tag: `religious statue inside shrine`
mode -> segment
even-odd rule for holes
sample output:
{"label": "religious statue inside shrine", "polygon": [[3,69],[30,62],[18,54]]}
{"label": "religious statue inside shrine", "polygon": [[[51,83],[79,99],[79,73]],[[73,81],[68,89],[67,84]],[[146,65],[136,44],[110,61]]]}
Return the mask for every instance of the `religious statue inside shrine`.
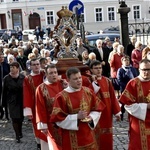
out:
{"label": "religious statue inside shrine", "polygon": [[77,58],[77,54],[78,55],[75,49],[75,41],[77,37],[77,31],[76,26],[73,21],[72,18],[73,12],[67,9],[69,8],[65,7],[63,5],[61,10],[57,12],[57,16],[59,17],[57,21],[57,25],[54,28],[53,34],[53,38],[58,42],[59,48],[56,49],[56,53],[58,54],[54,55],[58,58]]}
{"label": "religious statue inside shrine", "polygon": [[68,9],[66,6],[62,6],[62,9],[59,11],[57,13],[58,18],[56,26],[55,26],[51,37],[57,41],[57,46],[55,47],[54,54],[54,59],[56,59],[58,60],[56,66],[57,64],[58,72],[61,74],[65,73],[66,70],[70,67],[78,67],[81,71],[85,73],[85,71],[89,69],[88,66],[84,65],[83,65],[82,61],[79,61],[78,56],[78,54],[76,50],[76,46],[75,42],[77,38],[77,30],[76,26],[72,20],[73,12],[69,10]]}

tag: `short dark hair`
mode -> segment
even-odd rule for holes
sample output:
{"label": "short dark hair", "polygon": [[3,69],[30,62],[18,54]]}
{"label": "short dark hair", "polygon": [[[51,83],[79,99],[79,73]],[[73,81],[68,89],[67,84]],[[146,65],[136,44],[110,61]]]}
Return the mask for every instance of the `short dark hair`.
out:
{"label": "short dark hair", "polygon": [[101,62],[97,60],[93,60],[90,64],[90,69],[94,68],[92,67],[94,66],[101,65]]}
{"label": "short dark hair", "polygon": [[48,60],[44,57],[40,58],[39,62],[40,60],[40,64],[46,60],[46,61]]}
{"label": "short dark hair", "polygon": [[54,64],[50,64],[46,66],[45,69],[46,74],[48,72],[46,71],[50,68],[56,68],[57,69],[56,65]]}
{"label": "short dark hair", "polygon": [[69,79],[72,74],[76,74],[80,72],[82,72],[76,67],[72,67],[70,68],[66,71],[66,75],[68,79]]}
{"label": "short dark hair", "polygon": [[121,59],[121,63],[124,59],[129,59],[130,61],[130,57],[128,55],[124,55]]}
{"label": "short dark hair", "polygon": [[32,62],[39,60],[38,61],[40,60],[36,58],[34,58],[30,60],[30,64],[31,66]]}
{"label": "short dark hair", "polygon": [[19,68],[20,66],[21,65],[17,62],[12,62],[12,63],[8,65],[12,66],[16,66],[16,68]]}

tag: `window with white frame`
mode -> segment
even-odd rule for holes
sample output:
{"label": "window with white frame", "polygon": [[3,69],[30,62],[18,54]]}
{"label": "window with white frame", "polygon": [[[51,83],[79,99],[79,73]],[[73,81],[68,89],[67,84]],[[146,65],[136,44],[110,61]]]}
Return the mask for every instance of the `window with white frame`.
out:
{"label": "window with white frame", "polygon": [[103,9],[101,8],[95,8],[95,13],[96,17],[95,15],[96,19],[96,22],[100,22],[103,21],[103,13],[102,15],[103,11],[102,13]]}
{"label": "window with white frame", "polygon": [[108,21],[115,21],[115,8],[113,7],[108,7]]}
{"label": "window with white frame", "polygon": [[47,20],[47,25],[54,24],[54,12],[52,11],[48,11],[46,12]]}
{"label": "window with white frame", "polygon": [[141,18],[140,15],[140,5],[137,5],[133,6],[133,15],[134,19],[140,19]]}

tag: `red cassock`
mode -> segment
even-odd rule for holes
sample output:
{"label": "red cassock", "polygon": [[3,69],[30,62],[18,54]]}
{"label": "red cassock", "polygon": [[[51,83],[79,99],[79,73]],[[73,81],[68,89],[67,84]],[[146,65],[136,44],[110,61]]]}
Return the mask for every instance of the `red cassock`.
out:
{"label": "red cassock", "polygon": [[[102,111],[105,107],[105,106],[102,101],[99,100],[95,95],[91,89],[84,87],[82,87],[80,91],[75,91],[77,92],[70,93],[64,90],[57,95],[56,94],[56,99],[54,103],[54,106],[50,121],[53,122],[60,122],[66,119],[67,116],[72,114],[76,114],[80,111],[78,110],[86,110],[90,113],[92,111],[98,111],[98,112]],[[80,150],[78,149],[85,150],[97,150],[97,144],[96,142],[94,130],[91,130],[91,129],[88,124],[89,123],[81,122],[79,119],[78,122],[78,130],[72,130],[62,129],[62,149],[65,150]]]}
{"label": "red cassock", "polygon": [[29,107],[27,108],[31,108],[33,116],[32,122],[35,134],[35,136],[44,140],[46,140],[46,138],[44,134],[39,130],[37,130],[36,118],[35,109],[35,91],[38,85],[40,85],[42,82],[43,84],[44,72],[40,72],[40,74],[32,76],[30,75],[26,76],[25,80],[24,78],[23,88],[23,92],[24,104],[24,108]]}
{"label": "red cassock", "polygon": [[111,83],[107,77],[102,76],[101,80],[97,80],[98,84],[100,87],[100,89],[97,95],[106,106],[104,110],[102,112],[101,117],[97,126],[95,130],[97,141],[99,148],[99,150],[113,150],[113,133],[112,129],[113,115],[115,115],[120,112],[120,107],[115,95],[113,87]]}
{"label": "red cassock", "polygon": [[88,77],[87,77],[83,75],[82,76],[82,85],[88,87],[89,87],[90,83],[91,83]]}
{"label": "red cassock", "polygon": [[55,95],[59,93],[59,92],[63,90],[63,87],[61,82],[59,80],[58,82],[51,84],[47,84],[43,83],[40,85],[38,87],[36,91],[36,121],[37,123],[41,122],[48,125],[48,131],[49,131],[51,135],[51,139],[59,146],[61,146],[61,140],[62,142],[61,135],[61,129],[57,127],[56,126],[54,123],[50,123],[49,120],[50,120],[50,116],[52,112],[54,100]]}
{"label": "red cassock", "polygon": [[[129,114],[129,150],[150,150],[150,111],[148,108],[147,111],[145,121],[139,119]],[[142,82],[138,77],[129,82],[127,85],[125,90],[120,98],[120,102],[126,105],[131,105],[137,103],[145,103],[145,104],[150,102],[150,81],[146,81]]]}

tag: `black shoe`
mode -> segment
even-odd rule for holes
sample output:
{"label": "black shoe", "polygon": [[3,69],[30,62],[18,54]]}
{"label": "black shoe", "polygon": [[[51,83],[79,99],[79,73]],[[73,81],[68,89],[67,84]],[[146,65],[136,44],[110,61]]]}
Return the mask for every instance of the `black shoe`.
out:
{"label": "black shoe", "polygon": [[16,142],[19,143],[20,143],[20,138],[18,138],[20,137],[16,138]]}
{"label": "black shoe", "polygon": [[37,144],[37,150],[41,150],[41,144]]}

